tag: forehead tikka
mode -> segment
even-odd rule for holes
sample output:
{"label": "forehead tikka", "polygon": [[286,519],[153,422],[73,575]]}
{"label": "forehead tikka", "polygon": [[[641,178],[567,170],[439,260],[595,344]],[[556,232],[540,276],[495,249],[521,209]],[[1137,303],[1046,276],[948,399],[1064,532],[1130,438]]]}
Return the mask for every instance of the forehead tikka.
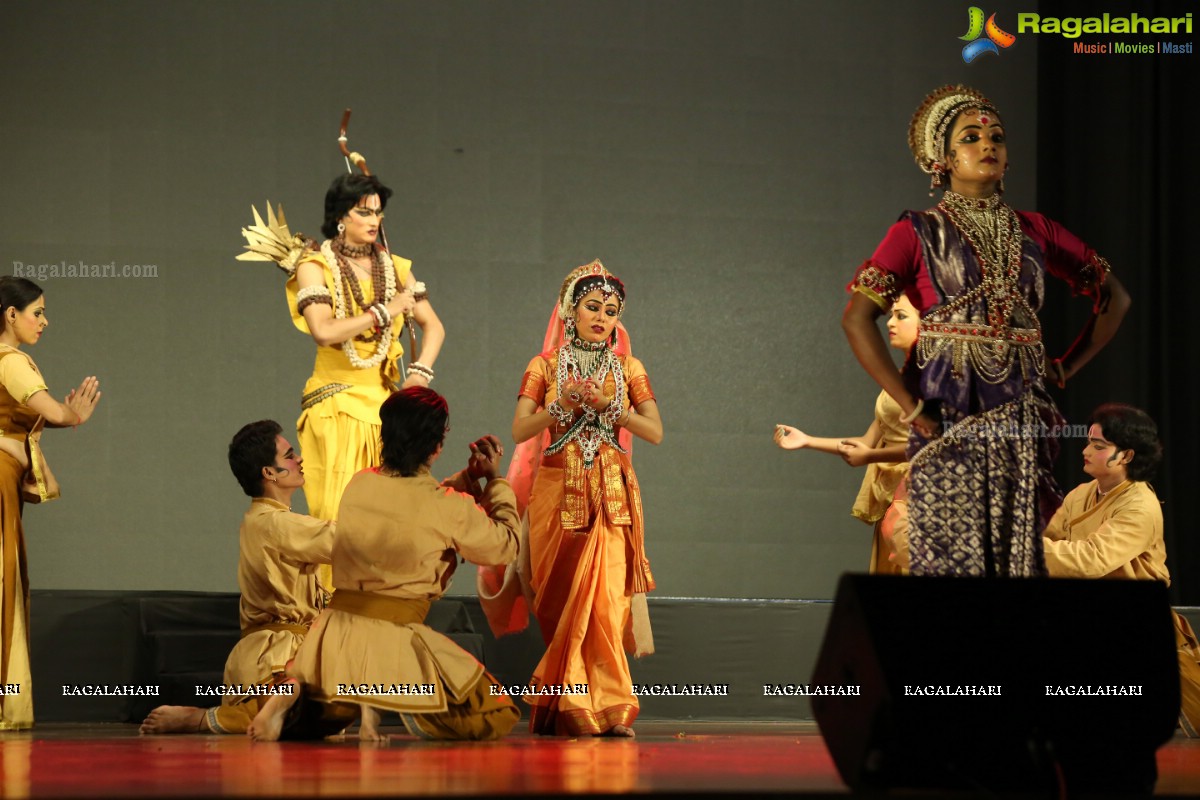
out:
{"label": "forehead tikka", "polygon": [[[603,282],[593,287],[588,291],[600,291],[604,300],[616,296],[620,305],[621,300],[616,286],[608,282],[606,277]],[[578,302],[587,293],[582,290],[586,287],[579,287],[580,281],[576,281],[573,296],[574,302]],[[584,278],[589,277],[585,275]]]}

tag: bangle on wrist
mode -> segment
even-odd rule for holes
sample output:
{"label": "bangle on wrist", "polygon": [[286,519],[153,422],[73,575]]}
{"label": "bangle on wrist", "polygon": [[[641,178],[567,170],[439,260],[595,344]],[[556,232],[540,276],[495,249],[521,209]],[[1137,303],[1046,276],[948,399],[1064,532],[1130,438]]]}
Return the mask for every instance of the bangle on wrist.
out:
{"label": "bangle on wrist", "polygon": [[916,420],[920,416],[922,411],[923,411],[924,405],[923,399],[918,399],[917,404],[914,409],[909,415],[900,417],[900,421],[905,424],[910,424]]}
{"label": "bangle on wrist", "polygon": [[557,399],[547,405],[546,409],[556,423],[562,426],[569,426],[574,418],[574,413],[563,408]]}
{"label": "bangle on wrist", "polygon": [[393,318],[390,312],[387,308],[385,304],[381,302],[377,302],[370,307],[378,312],[377,313],[381,320],[381,328],[387,328],[391,325]]}
{"label": "bangle on wrist", "polygon": [[427,383],[431,383],[434,378],[434,370],[418,361],[413,361],[408,366],[408,370],[410,374],[416,374],[425,378]]}

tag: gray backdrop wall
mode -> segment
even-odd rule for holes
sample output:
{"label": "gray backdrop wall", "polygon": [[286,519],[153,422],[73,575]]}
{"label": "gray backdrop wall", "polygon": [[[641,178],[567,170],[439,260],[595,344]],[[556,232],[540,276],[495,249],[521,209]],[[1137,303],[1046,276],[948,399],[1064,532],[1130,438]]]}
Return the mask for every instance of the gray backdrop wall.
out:
{"label": "gray backdrop wall", "polygon": [[[64,485],[64,499],[25,512],[32,585],[40,589],[235,590],[236,527],[246,504],[225,464],[225,445],[241,423],[270,416],[292,429],[314,345],[289,323],[281,273],[271,265],[235,262],[252,204],[283,203],[293,227],[316,235],[325,187],[344,168],[334,145],[341,110],[352,106],[351,144],[397,192],[387,211],[393,251],[412,258],[449,333],[434,385],[450,399],[453,426],[440,474],[459,467],[470,439],[488,430],[508,437],[518,381],[538,349],[559,283],[569,269],[597,257],[628,282],[627,324],[658,395],[667,434],[662,446],[636,445],[635,461],[644,490],[649,551],[662,596],[829,598],[840,572],[865,567],[871,530],[848,514],[861,474],[828,455],[779,452],[771,443],[772,424],[787,421],[824,436],[865,432],[877,390],[854,361],[838,326],[847,282],[901,210],[931,204],[904,141],[908,119],[925,92],[940,84],[965,81],[986,91],[1006,114],[1013,162],[1009,199],[1030,208],[1036,191],[1036,49],[1030,40],[966,66],[959,55],[967,19],[963,3],[787,2],[389,2],[352,6],[311,2],[9,2],[0,41],[4,193],[0,193],[0,272],[16,265],[154,265],[155,278],[44,280],[51,328],[32,354],[60,397],[88,373],[100,376],[105,398],[89,425],[46,435],[45,449]],[[1102,251],[1106,231],[1078,231]],[[455,591],[473,592],[471,573],[462,572]]]}

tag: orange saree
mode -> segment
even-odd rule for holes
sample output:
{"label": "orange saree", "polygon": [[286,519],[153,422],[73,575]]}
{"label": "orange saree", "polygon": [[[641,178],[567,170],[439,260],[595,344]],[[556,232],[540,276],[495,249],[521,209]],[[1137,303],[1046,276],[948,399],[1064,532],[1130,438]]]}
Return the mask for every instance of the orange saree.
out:
{"label": "orange saree", "polygon": [[[655,586],[644,551],[644,532],[640,490],[628,454],[609,444],[602,444],[591,466],[587,467],[579,444],[573,440],[555,454],[542,456],[528,505],[530,574],[533,608],[548,648],[531,677],[531,732],[568,735],[602,734],[617,725],[632,726],[640,708],[633,694],[626,649],[639,655],[653,651],[644,595]],[[556,399],[557,353],[549,352],[535,358],[527,369],[520,393],[544,407]],[[620,359],[625,379],[626,402],[634,407],[654,398],[645,370],[637,359],[624,355]],[[611,374],[605,378],[605,391],[615,395],[615,383]],[[564,690],[587,686],[586,693]]]}

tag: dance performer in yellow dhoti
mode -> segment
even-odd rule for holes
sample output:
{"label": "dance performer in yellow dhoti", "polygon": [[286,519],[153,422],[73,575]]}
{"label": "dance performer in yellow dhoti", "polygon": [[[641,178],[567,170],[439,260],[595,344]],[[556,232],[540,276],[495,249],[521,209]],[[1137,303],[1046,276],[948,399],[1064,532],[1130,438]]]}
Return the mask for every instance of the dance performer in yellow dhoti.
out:
{"label": "dance performer in yellow dhoti", "polygon": [[[286,289],[294,326],[312,337],[318,347],[312,374],[304,386],[297,428],[299,445],[307,460],[305,492],[309,514],[320,519],[335,519],[343,488],[357,471],[379,464],[380,405],[396,388],[429,385],[434,376],[433,366],[444,340],[444,329],[406,259],[390,254],[381,236],[384,208],[393,192],[372,175],[346,175],[335,179],[325,197],[325,220],[321,231],[328,239],[318,247],[298,234],[293,238],[284,221],[270,214],[271,226],[260,224],[244,232],[253,250],[241,257],[274,260],[290,274]],[[408,365],[406,377],[401,381],[402,334],[408,314],[422,330],[420,357]],[[322,583],[328,588],[331,580],[326,567],[321,570]]]}

